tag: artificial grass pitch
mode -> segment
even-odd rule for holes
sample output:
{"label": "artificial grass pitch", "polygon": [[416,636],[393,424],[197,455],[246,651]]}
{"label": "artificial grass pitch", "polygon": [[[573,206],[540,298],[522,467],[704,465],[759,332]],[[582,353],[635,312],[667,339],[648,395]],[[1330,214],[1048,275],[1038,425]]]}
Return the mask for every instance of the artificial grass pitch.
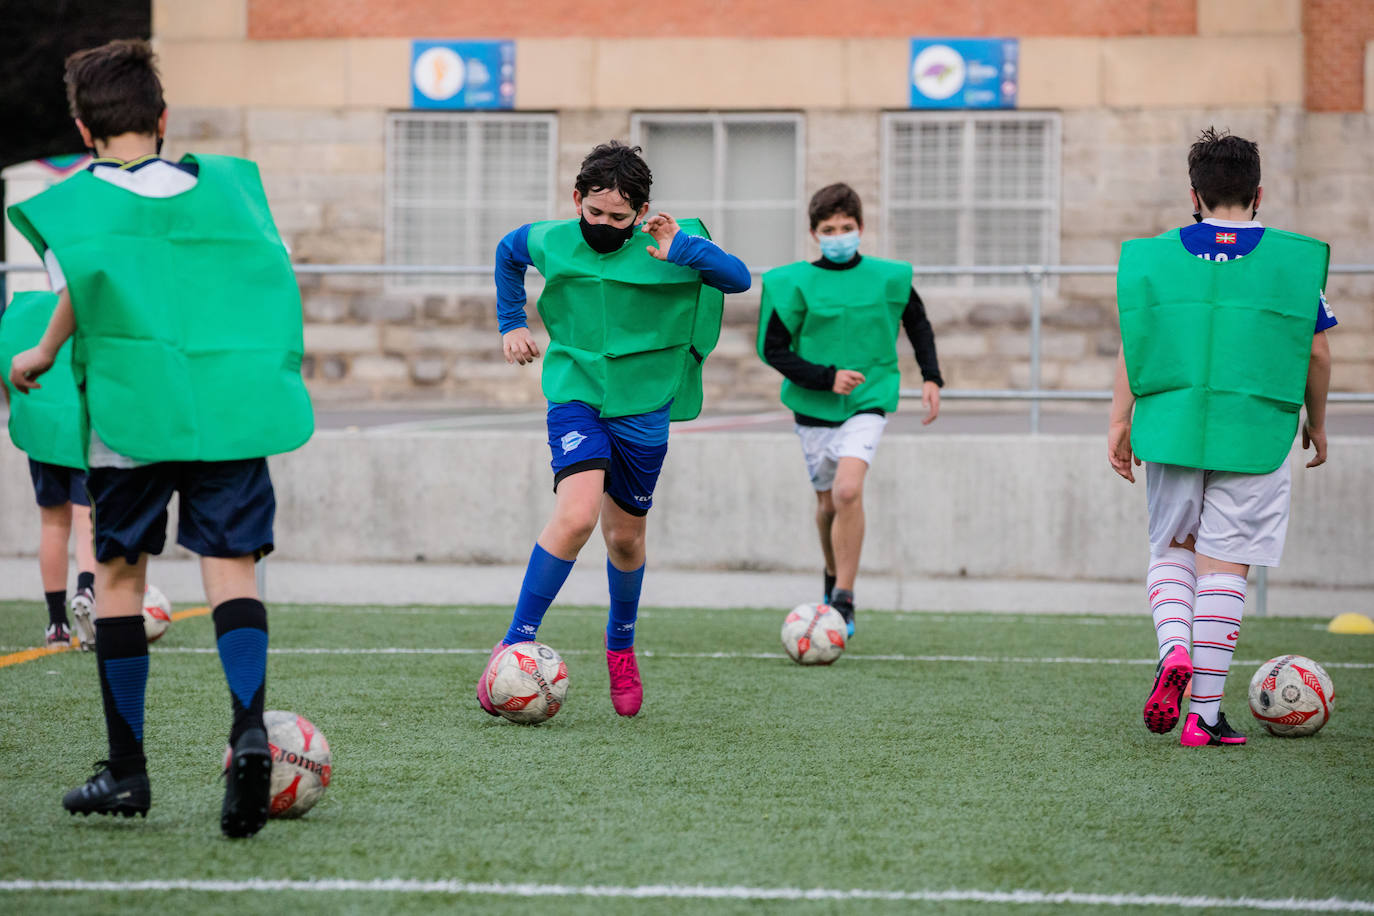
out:
{"label": "artificial grass pitch", "polygon": [[[1332,635],[1313,620],[1247,619],[1222,709],[1251,740],[1246,747],[1190,749],[1144,730],[1140,710],[1154,674],[1150,618],[860,613],[858,634],[833,668],[802,668],[783,657],[777,634],[786,610],[645,610],[637,633],[646,700],[639,718],[622,720],[611,710],[601,640],[605,610],[554,607],[539,635],[569,661],[571,688],[564,709],[542,727],[520,727],[480,712],[472,687],[510,612],[498,608],[272,606],[266,706],[301,712],[325,733],[334,751],[334,780],[320,804],[299,821],[271,821],[255,839],[229,842],[219,834],[220,768],[231,709],[208,616],[178,621],[152,649],[145,735],[154,803],[147,820],[70,817],[59,801],[106,754],[94,655],[69,651],[0,669],[0,880],[406,879],[627,888],[648,885],[925,892],[950,889],[1374,901],[1374,703],[1374,637]],[[914,904],[856,899],[809,902],[465,894],[289,891],[20,891],[0,889],[0,909],[12,912],[238,911],[427,912],[469,907],[491,912],[578,911],[900,912]],[[1258,662],[1289,651],[1327,664],[1338,695],[1332,721],[1312,739],[1267,736],[1245,708],[1245,688]],[[0,603],[0,645],[5,653],[38,644],[44,620],[38,603]],[[1057,903],[936,902],[922,907],[939,912],[1056,912]],[[1159,912],[1141,904],[1109,907],[1114,912]]]}

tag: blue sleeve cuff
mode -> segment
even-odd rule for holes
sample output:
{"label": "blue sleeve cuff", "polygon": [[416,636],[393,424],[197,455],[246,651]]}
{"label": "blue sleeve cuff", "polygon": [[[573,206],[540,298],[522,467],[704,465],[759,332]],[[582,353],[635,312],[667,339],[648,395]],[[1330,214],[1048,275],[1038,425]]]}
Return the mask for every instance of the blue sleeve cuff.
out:
{"label": "blue sleeve cuff", "polygon": [[680,231],[674,238],[667,257],[670,262],[697,270],[705,283],[726,293],[736,293],[748,290],[751,284],[751,277],[747,266],[737,257],[726,252],[711,240],[703,237],[690,235]]}

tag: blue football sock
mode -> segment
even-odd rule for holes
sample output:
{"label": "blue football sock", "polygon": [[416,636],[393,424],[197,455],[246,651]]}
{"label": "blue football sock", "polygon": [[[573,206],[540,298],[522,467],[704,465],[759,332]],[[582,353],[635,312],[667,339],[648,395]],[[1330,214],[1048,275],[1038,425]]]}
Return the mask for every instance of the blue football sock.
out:
{"label": "blue football sock", "polygon": [[644,572],[644,564],[632,571],[623,571],[615,567],[608,558],[607,569],[610,599],[610,607],[606,635],[606,647],[615,651],[633,647],[635,636],[635,628]]}
{"label": "blue football sock", "polygon": [[132,616],[96,618],[96,654],[109,742],[110,767],[118,779],[142,771],[144,766],[143,747],[145,699],[148,670],[147,642],[141,614]]}
{"label": "blue football sock", "polygon": [[566,580],[575,561],[563,560],[549,553],[536,543],[532,551],[517,602],[514,617],[502,642],[512,644],[535,639],[544,615]]}
{"label": "blue football sock", "polygon": [[230,689],[233,717],[229,740],[232,745],[247,728],[263,726],[264,698],[268,640],[266,607],[257,599],[239,598],[223,602],[213,610],[219,656]]}

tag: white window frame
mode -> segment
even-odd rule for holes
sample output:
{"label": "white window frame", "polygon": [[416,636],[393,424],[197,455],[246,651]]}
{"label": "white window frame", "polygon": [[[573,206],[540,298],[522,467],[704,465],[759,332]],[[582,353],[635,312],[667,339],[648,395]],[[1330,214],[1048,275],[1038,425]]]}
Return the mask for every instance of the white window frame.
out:
{"label": "white window frame", "polygon": [[[546,166],[549,192],[544,204],[544,219],[552,218],[555,212],[557,197],[557,169],[559,149],[558,116],[553,113],[436,111],[392,111],[387,114],[384,204],[384,250],[386,264],[407,264],[396,257],[392,248],[396,230],[394,213],[399,204],[396,186],[396,165],[399,159],[396,124],[409,121],[438,121],[543,123],[547,125],[549,136]],[[388,274],[385,283],[387,291],[415,293],[436,292],[451,292],[456,289],[491,288],[494,282],[491,275],[453,276],[406,274]],[[502,201],[482,192],[487,188],[481,180],[481,162],[477,168],[470,169],[466,177],[465,199],[480,201],[483,207],[500,206]],[[470,239],[477,236],[479,207],[462,206],[460,215],[467,223]],[[470,131],[468,135],[470,161],[478,161],[479,131]],[[477,264],[444,266],[492,266]]]}
{"label": "white window frame", "polygon": [[[685,125],[710,125],[713,132],[713,200],[707,211],[700,214],[681,214],[685,216],[700,216],[718,239],[725,224],[724,210],[775,209],[778,205],[777,200],[725,200],[724,193],[726,178],[726,126],[730,124],[787,124],[793,126],[795,133],[795,168],[793,246],[793,261],[804,255],[804,239],[809,227],[806,214],[807,202],[805,195],[805,162],[806,150],[805,119],[800,112],[635,112],[631,118],[631,144],[644,146],[645,123]],[[764,270],[781,265],[750,265],[752,271]],[[653,151],[646,146],[644,152],[652,170]],[[731,246],[730,239],[724,239],[725,245]]]}
{"label": "white window frame", "polygon": [[[883,113],[880,188],[884,255],[898,258],[890,215],[895,206],[891,198],[893,137],[896,125],[918,123],[958,123],[962,125],[961,173],[962,179],[958,199],[951,204],[959,211],[958,266],[975,267],[975,211],[1001,205],[1018,209],[1034,209],[1049,214],[1039,263],[1043,265],[1059,264],[1062,199],[1062,118],[1058,111],[909,111]],[[1045,196],[1033,204],[1026,201],[980,201],[975,198],[973,184],[976,124],[1008,121],[1045,123],[1047,127]],[[943,291],[975,293],[980,296],[1005,294],[1022,295],[1022,284],[978,285],[970,274],[954,274],[948,283],[939,275],[918,275],[917,282]],[[1046,277],[1046,290],[1056,286],[1056,277]],[[931,206],[951,206],[950,201],[932,202]],[[920,204],[918,200],[902,204]]]}

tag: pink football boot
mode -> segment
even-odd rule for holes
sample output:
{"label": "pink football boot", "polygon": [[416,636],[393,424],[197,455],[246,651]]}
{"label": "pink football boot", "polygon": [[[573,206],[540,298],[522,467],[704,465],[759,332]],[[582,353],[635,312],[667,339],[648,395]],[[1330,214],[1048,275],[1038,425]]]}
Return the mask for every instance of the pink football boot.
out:
{"label": "pink football boot", "polygon": [[1246,737],[1232,728],[1226,720],[1224,713],[1219,713],[1217,724],[1209,727],[1196,713],[1190,713],[1187,717],[1181,734],[1180,743],[1184,746],[1193,747],[1235,745],[1246,744]]}
{"label": "pink football boot", "polygon": [[476,693],[479,704],[484,711],[493,716],[499,716],[500,714],[491,702],[487,688],[487,683],[492,672],[492,668],[501,650],[507,647],[504,642],[498,642],[493,649],[476,687]]}
{"label": "pink football boot", "polygon": [[642,706],[643,691],[634,650],[631,646],[623,650],[605,650],[610,680],[610,694],[614,708],[618,715],[629,717],[636,715]]}
{"label": "pink football boot", "polygon": [[1193,667],[1187,651],[1181,646],[1176,645],[1159,662],[1154,686],[1144,707],[1143,714],[1144,721],[1149,731],[1160,734],[1169,733],[1178,722],[1182,697],[1192,678]]}

